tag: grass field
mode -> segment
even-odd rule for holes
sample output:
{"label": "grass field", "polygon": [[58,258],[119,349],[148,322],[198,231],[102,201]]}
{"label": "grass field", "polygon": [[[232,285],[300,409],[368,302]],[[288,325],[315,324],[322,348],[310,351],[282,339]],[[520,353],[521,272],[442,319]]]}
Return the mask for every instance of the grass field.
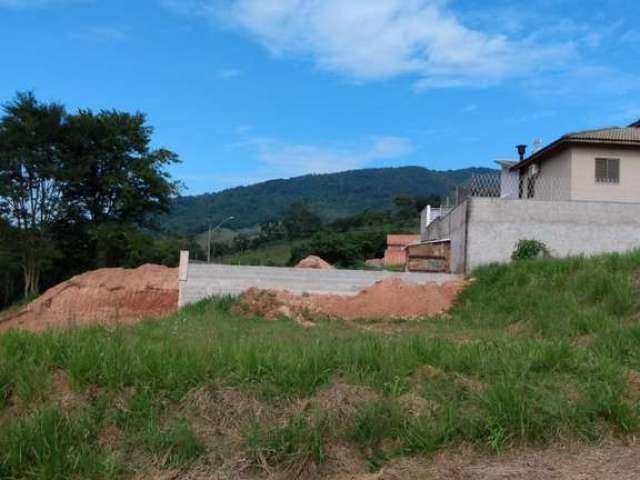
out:
{"label": "grass field", "polygon": [[425,456],[464,444],[487,455],[517,447],[593,441],[640,432],[640,332],[638,300],[640,253],[587,259],[545,260],[482,268],[449,316],[405,322],[318,320],[317,327],[306,329],[286,319],[273,322],[236,316],[231,299],[212,300],[188,307],[165,319],[122,328],[85,328],[41,334],[13,332],[0,335],[0,478],[129,478],[143,471],[148,477],[160,471],[201,472],[227,479],[241,472],[243,478],[258,478],[285,471],[285,478],[311,478],[329,471],[338,445],[373,472],[397,457]]}
{"label": "grass field", "polygon": [[298,242],[281,241],[262,246],[256,249],[224,256],[215,260],[225,264],[236,265],[275,266],[288,266],[291,256],[291,250]]}
{"label": "grass field", "polygon": [[[222,227],[224,228],[215,229],[212,233],[212,244],[214,247],[216,243],[223,243],[228,244],[232,242],[237,235],[242,234],[251,236],[256,235],[260,232],[258,227],[245,228],[237,230]],[[203,251],[206,252],[208,244],[209,238],[208,230],[195,236],[195,242],[199,244]]]}

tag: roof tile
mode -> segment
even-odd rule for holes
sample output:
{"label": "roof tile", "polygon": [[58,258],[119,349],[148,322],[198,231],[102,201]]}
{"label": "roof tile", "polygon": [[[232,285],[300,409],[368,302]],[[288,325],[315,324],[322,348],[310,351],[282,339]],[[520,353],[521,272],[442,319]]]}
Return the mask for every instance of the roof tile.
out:
{"label": "roof tile", "polygon": [[614,127],[594,130],[589,130],[570,133],[564,136],[565,139],[575,141],[598,141],[609,142],[640,143],[640,128],[635,128],[631,127],[623,128]]}

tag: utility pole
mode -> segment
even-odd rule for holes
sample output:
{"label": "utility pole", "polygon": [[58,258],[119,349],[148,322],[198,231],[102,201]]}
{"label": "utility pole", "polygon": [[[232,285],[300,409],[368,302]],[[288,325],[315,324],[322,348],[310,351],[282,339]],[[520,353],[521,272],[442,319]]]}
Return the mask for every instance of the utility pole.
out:
{"label": "utility pole", "polygon": [[224,224],[229,221],[233,220],[236,218],[234,216],[230,216],[221,222],[214,228],[212,228],[212,224],[211,223],[209,224],[208,239],[207,262],[208,264],[211,263],[212,239],[212,234]]}

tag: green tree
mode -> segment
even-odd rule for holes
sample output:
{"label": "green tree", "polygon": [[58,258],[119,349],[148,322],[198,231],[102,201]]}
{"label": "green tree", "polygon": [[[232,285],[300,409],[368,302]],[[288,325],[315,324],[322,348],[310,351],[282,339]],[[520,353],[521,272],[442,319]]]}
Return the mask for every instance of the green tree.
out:
{"label": "green tree", "polygon": [[99,225],[107,223],[144,223],[152,214],[166,212],[170,209],[170,200],[178,191],[178,185],[171,180],[165,168],[178,161],[177,154],[165,149],[152,150],[150,146],[153,129],[146,124],[146,116],[141,113],[131,114],[126,112],[106,111],[95,113],[89,110],[81,110],[68,118],[68,133],[66,145],[67,165],[66,171],[68,178],[64,191],[66,200],[77,209],[78,213]]}
{"label": "green tree", "polygon": [[0,218],[0,280],[1,284],[0,297],[0,308],[3,308],[11,304],[19,295],[19,291],[21,272],[21,264],[18,257],[14,253],[15,246],[19,240],[16,229],[12,228],[6,221]]}
{"label": "green tree", "polygon": [[15,245],[16,252],[21,258],[24,280],[24,295],[29,296],[38,293],[42,268],[55,252],[55,246],[50,234],[50,227],[66,214],[66,205],[63,199],[64,183],[62,179],[65,170],[63,153],[66,128],[66,112],[64,107],[57,103],[40,103],[32,93],[19,93],[14,100],[3,106],[3,115],[0,121],[0,211],[8,223],[16,229],[18,240]]}
{"label": "green tree", "polygon": [[[71,116],[60,103],[40,103],[32,93],[19,93],[14,100],[5,105],[0,123],[0,214],[6,223],[17,231],[16,254],[20,255],[24,276],[24,295],[29,296],[38,292],[43,271],[47,271],[47,280],[57,281],[69,273],[98,266],[118,266],[150,257],[141,251],[155,246],[154,239],[139,231],[140,226],[148,226],[151,215],[169,210],[172,197],[178,192],[179,186],[170,179],[165,167],[178,161],[177,155],[165,149],[150,148],[152,130],[142,113],[104,111],[96,114],[89,110],[81,110]],[[71,263],[58,255],[62,247],[80,249]]]}
{"label": "green tree", "polygon": [[419,195],[417,196],[404,193],[394,196],[394,203],[396,207],[398,217],[402,222],[418,221],[420,212],[429,204],[436,206],[440,204],[440,196],[436,195]]}
{"label": "green tree", "polygon": [[259,224],[260,229],[259,238],[260,243],[264,243],[278,240],[282,239],[285,235],[284,227],[281,222],[275,219],[267,219]]}
{"label": "green tree", "polygon": [[73,212],[89,224],[87,233],[97,266],[134,266],[137,258],[145,258],[149,256],[140,251],[146,248],[153,249],[153,240],[135,231],[136,226],[148,226],[150,218],[155,214],[169,211],[171,198],[179,191],[179,185],[170,179],[165,167],[179,161],[177,155],[166,149],[153,150],[150,146],[153,129],[146,124],[145,114],[114,111],[102,111],[96,114],[90,110],[80,110],[68,118],[68,132],[65,151],[67,158],[64,195]]}
{"label": "green tree", "polygon": [[309,210],[307,202],[303,200],[298,200],[290,204],[284,214],[282,224],[290,239],[306,238],[311,236],[317,232],[322,228],[322,222],[321,218],[313,213]]}

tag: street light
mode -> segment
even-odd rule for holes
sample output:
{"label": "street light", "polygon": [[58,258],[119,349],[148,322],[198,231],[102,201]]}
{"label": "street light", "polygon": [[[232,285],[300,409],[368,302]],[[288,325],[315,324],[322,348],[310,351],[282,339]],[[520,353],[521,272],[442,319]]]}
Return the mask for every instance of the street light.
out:
{"label": "street light", "polygon": [[214,228],[212,230],[212,226],[211,222],[209,225],[208,238],[207,262],[207,264],[211,263],[211,257],[212,237],[212,231],[216,231],[217,229],[221,228],[223,224],[227,223],[227,222],[235,219],[235,217],[234,216],[230,216],[221,222]]}

